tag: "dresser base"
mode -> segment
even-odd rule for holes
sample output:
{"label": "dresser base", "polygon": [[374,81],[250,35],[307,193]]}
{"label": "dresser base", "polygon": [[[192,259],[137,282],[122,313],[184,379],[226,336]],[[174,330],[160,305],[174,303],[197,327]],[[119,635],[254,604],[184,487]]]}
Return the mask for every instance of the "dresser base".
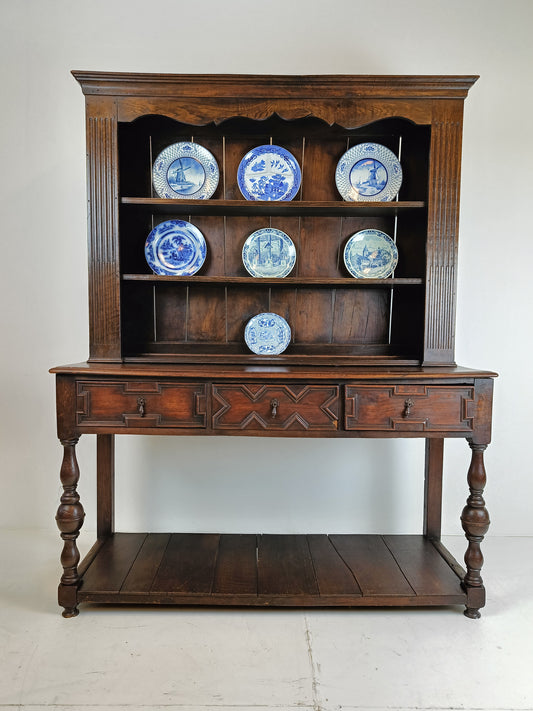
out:
{"label": "dresser base", "polygon": [[97,542],[80,566],[81,580],[76,594],[77,602],[123,604],[155,604],[225,606],[292,607],[437,606],[461,604],[468,605],[468,596],[462,585],[463,570],[441,544],[417,535],[284,535],[216,534],[117,533]]}

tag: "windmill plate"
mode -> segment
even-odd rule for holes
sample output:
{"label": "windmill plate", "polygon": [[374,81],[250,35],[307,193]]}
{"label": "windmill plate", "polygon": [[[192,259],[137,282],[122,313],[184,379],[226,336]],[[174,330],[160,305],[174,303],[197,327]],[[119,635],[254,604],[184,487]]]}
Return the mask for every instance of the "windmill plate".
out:
{"label": "windmill plate", "polygon": [[401,165],[397,157],[391,150],[380,144],[374,143],[363,143],[350,148],[339,161],[336,169],[335,180],[338,191],[345,201],[390,201],[395,198],[402,184],[403,174]]}
{"label": "windmill plate", "polygon": [[153,165],[152,178],[154,188],[158,196],[162,198],[185,199],[209,199],[214,193],[219,183],[219,169],[215,158],[206,148],[196,143],[188,142],[180,142],[171,145],[164,149],[157,157]]}

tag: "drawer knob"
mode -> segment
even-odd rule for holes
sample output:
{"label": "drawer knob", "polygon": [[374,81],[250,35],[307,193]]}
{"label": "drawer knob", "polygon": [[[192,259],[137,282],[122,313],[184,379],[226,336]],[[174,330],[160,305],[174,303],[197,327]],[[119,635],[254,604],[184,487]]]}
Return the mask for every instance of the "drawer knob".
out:
{"label": "drawer knob", "polygon": [[139,415],[144,418],[145,412],[145,406],[146,404],[144,398],[140,397],[137,399],[138,411]]}
{"label": "drawer knob", "polygon": [[274,398],[275,399],[272,399],[270,403],[271,409],[271,415],[272,419],[276,418],[277,414],[277,410],[280,404],[278,399]]}
{"label": "drawer knob", "polygon": [[405,400],[404,405],[403,417],[408,418],[414,405],[414,401],[409,398]]}

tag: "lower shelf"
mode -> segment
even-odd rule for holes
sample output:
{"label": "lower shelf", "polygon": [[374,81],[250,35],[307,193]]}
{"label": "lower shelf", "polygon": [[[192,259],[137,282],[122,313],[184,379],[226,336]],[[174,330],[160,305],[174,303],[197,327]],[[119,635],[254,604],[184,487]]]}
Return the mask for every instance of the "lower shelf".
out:
{"label": "lower shelf", "polygon": [[464,604],[467,597],[461,586],[462,569],[445,549],[421,536],[329,535],[172,534],[150,533],[117,533],[96,544],[80,567],[83,576],[78,595],[78,602],[156,604],[305,607],[343,606],[418,606]]}

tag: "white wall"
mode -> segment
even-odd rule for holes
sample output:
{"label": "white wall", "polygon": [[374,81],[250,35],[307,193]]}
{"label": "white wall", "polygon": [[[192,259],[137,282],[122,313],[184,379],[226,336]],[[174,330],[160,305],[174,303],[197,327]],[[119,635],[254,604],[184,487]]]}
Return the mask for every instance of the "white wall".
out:
{"label": "white wall", "polygon": [[[528,285],[533,256],[530,212],[533,148],[531,80],[533,3],[529,0],[391,0],[379,3],[357,0],[330,0],[319,4],[301,0],[272,0],[262,6],[240,0],[192,2],[123,0],[0,0],[2,96],[1,166],[2,290],[0,419],[2,496],[0,502],[0,526],[51,528],[59,494],[60,448],[55,438],[53,378],[46,371],[52,365],[85,360],[88,352],[84,108],[82,93],[69,73],[71,69],[205,73],[481,74],[465,105],[457,340],[457,361],[462,365],[497,370],[493,443],[486,456],[489,481],[486,494],[495,534],[533,535],[529,503],[533,497],[528,426],[533,425],[531,379],[522,379],[533,353],[531,298]],[[325,531],[419,531],[421,523],[423,441],[368,441],[159,438],[118,437],[118,523],[122,530]],[[447,443],[444,529],[448,533],[460,532],[458,517],[467,493],[468,446],[461,440]],[[78,449],[81,472],[80,490],[87,513],[86,529],[94,528],[94,438],[82,437]]]}

